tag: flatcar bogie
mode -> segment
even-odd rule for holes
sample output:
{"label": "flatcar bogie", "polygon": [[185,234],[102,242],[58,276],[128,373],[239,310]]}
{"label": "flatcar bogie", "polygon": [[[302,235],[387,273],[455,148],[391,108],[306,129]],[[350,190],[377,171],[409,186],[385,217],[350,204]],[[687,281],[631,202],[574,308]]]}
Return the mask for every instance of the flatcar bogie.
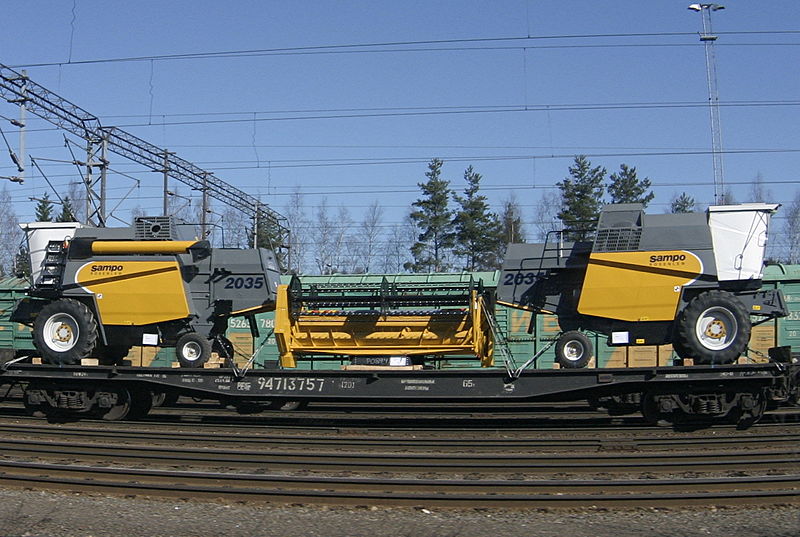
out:
{"label": "flatcar bogie", "polygon": [[67,417],[88,416],[110,421],[126,419],[138,419],[147,415],[152,406],[152,395],[149,389],[132,384],[107,382],[96,385],[85,384],[77,385],[67,383],[34,381],[29,383],[24,395],[23,403],[28,414],[37,417]]}

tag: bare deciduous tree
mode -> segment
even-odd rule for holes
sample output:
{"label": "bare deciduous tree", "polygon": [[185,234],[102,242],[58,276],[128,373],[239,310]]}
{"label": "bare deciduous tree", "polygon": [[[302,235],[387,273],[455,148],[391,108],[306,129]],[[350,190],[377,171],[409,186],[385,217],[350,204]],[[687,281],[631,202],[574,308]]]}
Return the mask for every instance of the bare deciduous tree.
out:
{"label": "bare deciduous tree", "polygon": [[23,236],[16,214],[13,207],[13,202],[5,184],[0,192],[0,272],[3,275],[13,274],[15,261],[21,245]]}
{"label": "bare deciduous tree", "polygon": [[224,231],[224,246],[232,248],[244,248],[253,247],[250,243],[250,235],[249,231],[252,226],[251,218],[240,210],[229,206],[224,211],[222,215],[222,227]]}
{"label": "bare deciduous tree", "polygon": [[307,258],[309,250],[311,246],[312,236],[310,232],[310,223],[305,213],[304,198],[299,188],[296,188],[292,194],[285,209],[285,214],[290,233],[289,238],[288,270],[293,273],[300,274],[304,273],[307,268]]}
{"label": "bare deciduous tree", "polygon": [[382,271],[388,274],[404,272],[412,259],[411,252],[411,247],[417,241],[420,231],[413,220],[407,216],[403,223],[393,225],[390,229],[383,249],[382,264]]}
{"label": "bare deciduous tree", "polygon": [[537,240],[545,241],[549,232],[560,229],[560,223],[557,216],[562,203],[561,194],[557,191],[544,191],[535,205],[534,210],[534,225]]}
{"label": "bare deciduous tree", "polygon": [[367,209],[353,238],[355,265],[353,272],[362,273],[368,273],[379,265],[375,258],[381,247],[381,224],[383,217],[383,210],[378,201],[376,199]]}
{"label": "bare deciduous tree", "polygon": [[772,192],[764,187],[764,179],[762,174],[759,171],[750,186],[749,197],[749,202],[769,202],[772,197]]}
{"label": "bare deciduous tree", "polygon": [[782,239],[784,255],[778,256],[789,263],[796,263],[800,262],[800,192],[798,192],[791,203],[785,208],[785,218],[781,235]]}
{"label": "bare deciduous tree", "polygon": [[315,214],[315,220],[311,235],[314,248],[314,259],[320,274],[333,274],[339,272],[347,272],[352,266],[348,258],[352,256],[348,248],[347,231],[352,223],[350,219],[348,210],[343,206],[338,209],[336,217],[330,216],[327,198],[323,198]]}
{"label": "bare deciduous tree", "polygon": [[72,211],[78,222],[86,222],[86,191],[84,185],[81,181],[71,181],[68,185],[66,195],[71,201]]}

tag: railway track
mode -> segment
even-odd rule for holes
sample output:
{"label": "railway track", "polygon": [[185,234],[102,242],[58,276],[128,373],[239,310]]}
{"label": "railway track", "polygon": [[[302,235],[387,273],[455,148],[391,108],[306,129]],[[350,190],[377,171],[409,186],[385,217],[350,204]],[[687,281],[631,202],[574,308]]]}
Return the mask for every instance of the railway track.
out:
{"label": "railway track", "polygon": [[158,447],[142,444],[118,445],[100,445],[94,443],[46,442],[2,439],[0,443],[0,451],[4,456],[36,460],[49,459],[85,462],[92,461],[165,466],[186,465],[207,468],[251,469],[314,472],[350,472],[375,473],[384,472],[407,473],[432,472],[439,474],[530,474],[589,474],[610,472],[667,473],[745,471],[800,468],[800,453],[796,448],[737,451],[710,451],[674,452],[664,451],[645,453],[639,451],[534,453],[515,452],[485,453],[441,452],[405,453],[401,444],[396,452],[358,452],[343,450],[331,451],[226,449],[179,445]]}
{"label": "railway track", "polygon": [[205,448],[227,446],[241,449],[301,451],[317,449],[332,449],[368,451],[396,450],[401,443],[403,452],[421,452],[440,450],[480,453],[487,452],[561,452],[565,449],[592,452],[682,450],[734,450],[738,452],[756,449],[794,448],[800,445],[800,424],[788,429],[765,425],[747,433],[721,428],[712,434],[668,434],[657,429],[603,429],[591,434],[565,432],[559,435],[522,430],[512,431],[462,430],[455,434],[452,430],[443,435],[430,432],[408,435],[402,430],[385,429],[360,431],[332,428],[304,429],[240,429],[233,434],[213,426],[183,426],[188,430],[178,430],[173,426],[168,430],[157,424],[140,424],[126,428],[100,422],[75,426],[40,424],[41,420],[27,423],[0,422],[0,436],[5,439],[21,438],[30,442],[79,442],[105,445],[111,442],[145,442],[149,446],[163,445],[173,447],[182,443],[201,443]]}
{"label": "railway track", "polygon": [[125,424],[86,420],[69,424],[52,424],[40,419],[0,418],[0,477],[4,486],[102,492],[111,494],[274,502],[373,505],[536,507],[589,507],[717,505],[798,503],[800,492],[800,423],[763,424],[746,431],[736,431],[734,427],[719,426],[694,432],[622,424],[570,429],[487,427],[488,419],[461,417],[458,427],[412,429],[403,419],[399,427],[387,426],[383,419],[357,422],[365,426],[282,426],[256,427],[247,421],[230,425],[189,421],[168,421],[157,415],[147,421]]}
{"label": "railway track", "polygon": [[784,503],[797,501],[800,478],[798,474],[775,476],[656,479],[533,480],[449,479],[416,478],[412,479],[326,476],[294,476],[221,472],[197,472],[28,463],[1,461],[0,466],[4,483],[25,487],[40,486],[75,491],[100,491],[118,494],[136,494],[219,499],[230,501],[246,500],[315,503],[409,505],[419,506],[556,507],[684,506],[690,504]]}

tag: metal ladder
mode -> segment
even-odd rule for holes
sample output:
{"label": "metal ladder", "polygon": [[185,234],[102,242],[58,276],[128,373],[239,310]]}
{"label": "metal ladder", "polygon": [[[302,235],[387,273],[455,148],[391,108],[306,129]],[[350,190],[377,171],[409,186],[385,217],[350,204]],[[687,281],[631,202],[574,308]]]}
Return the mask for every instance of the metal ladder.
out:
{"label": "metal ladder", "polygon": [[66,252],[63,241],[60,240],[56,241],[49,241],[46,248],[45,258],[42,264],[42,269],[39,277],[35,285],[38,289],[58,289],[62,284],[66,260]]}

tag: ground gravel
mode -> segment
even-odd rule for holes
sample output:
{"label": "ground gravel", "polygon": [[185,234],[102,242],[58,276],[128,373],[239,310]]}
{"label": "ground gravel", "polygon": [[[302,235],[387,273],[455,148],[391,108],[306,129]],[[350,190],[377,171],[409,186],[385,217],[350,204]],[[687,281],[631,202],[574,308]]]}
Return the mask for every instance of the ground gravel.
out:
{"label": "ground gravel", "polygon": [[624,537],[645,535],[649,537],[702,536],[737,537],[741,536],[800,537],[800,506],[702,508],[681,510],[667,509],[605,510],[591,509],[584,511],[534,510],[390,508],[207,502],[141,497],[108,497],[97,494],[80,494],[30,490],[0,489],[0,537],[94,537],[113,536],[136,537],[172,536],[204,537],[208,536],[357,537],[434,537]]}

